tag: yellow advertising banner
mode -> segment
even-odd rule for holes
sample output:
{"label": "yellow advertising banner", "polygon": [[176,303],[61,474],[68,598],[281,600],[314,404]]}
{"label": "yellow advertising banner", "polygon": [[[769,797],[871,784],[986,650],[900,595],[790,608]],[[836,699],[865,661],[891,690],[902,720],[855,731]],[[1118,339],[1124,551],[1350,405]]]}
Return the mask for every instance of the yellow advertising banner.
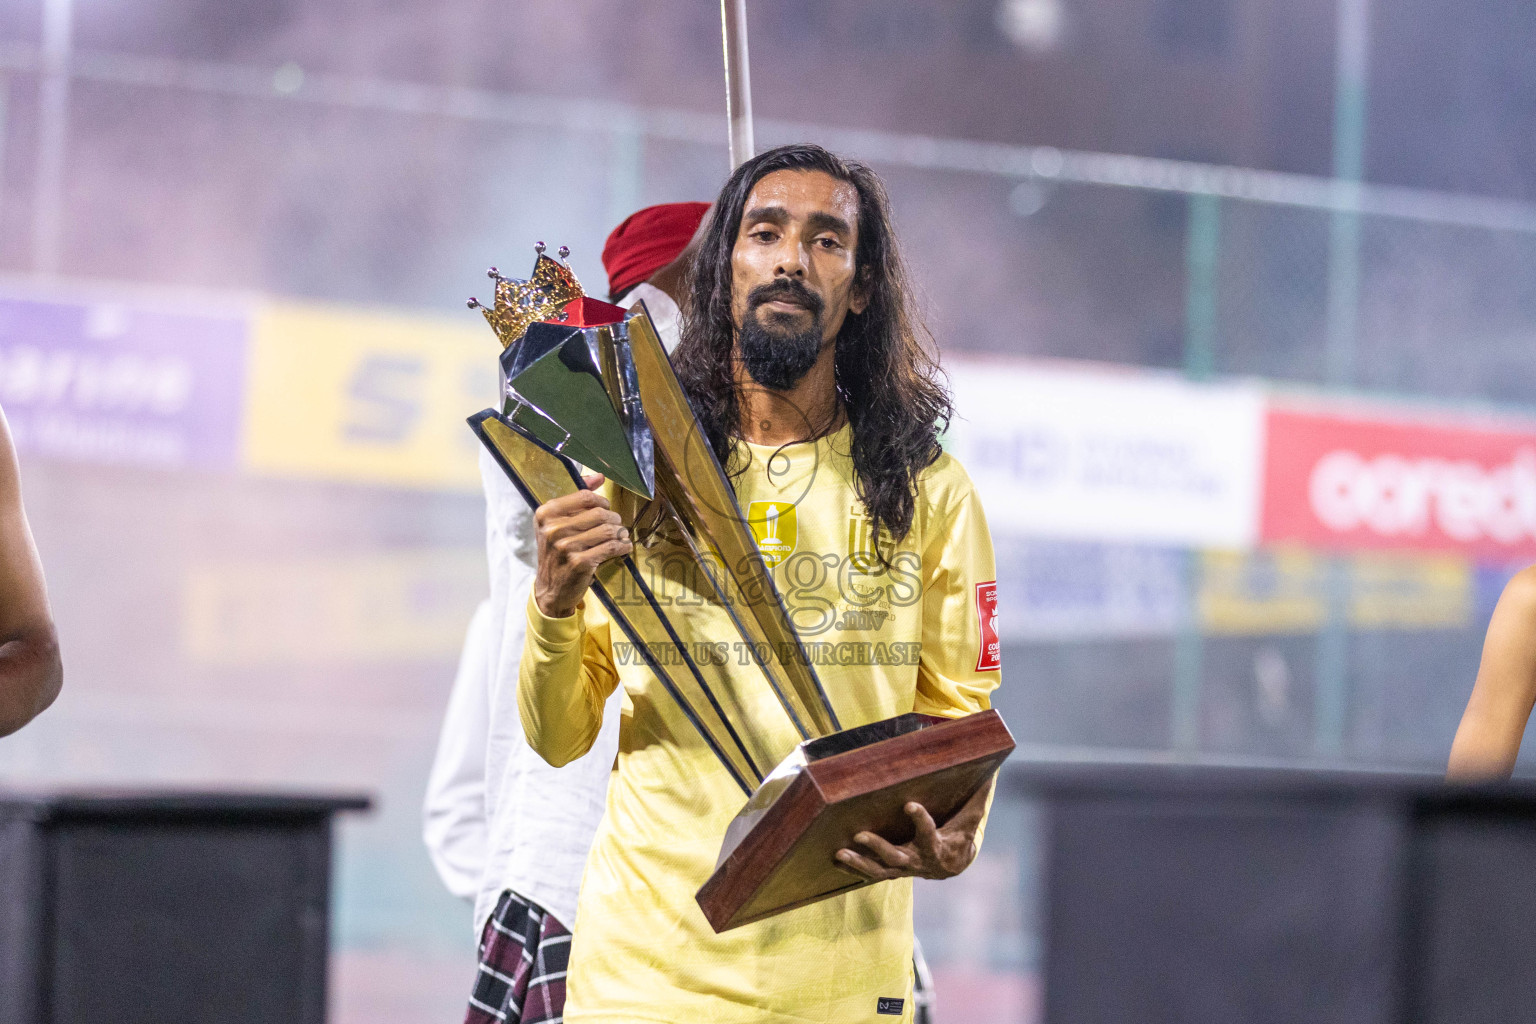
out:
{"label": "yellow advertising banner", "polygon": [[421,488],[478,490],[475,437],[465,424],[466,417],[496,402],[498,345],[479,315],[467,315],[462,324],[443,319],[334,307],[276,304],[261,309],[253,319],[243,462],[252,472]]}
{"label": "yellow advertising banner", "polygon": [[1404,556],[1361,553],[1350,558],[1351,589],[1349,609],[1351,626],[1362,629],[1391,628],[1429,629],[1466,627],[1472,619],[1475,597],[1474,569],[1465,559],[1455,555]]}
{"label": "yellow advertising banner", "polygon": [[[1213,634],[1250,635],[1316,632],[1328,618],[1329,555],[1300,548],[1276,548],[1253,552],[1203,551],[1199,595],[1199,618],[1203,631]],[[1345,607],[1351,629],[1450,629],[1468,626],[1473,613],[1475,583],[1472,565],[1456,555],[1359,553],[1344,558]]]}
{"label": "yellow advertising banner", "polygon": [[183,651],[191,662],[210,666],[245,667],[296,664],[357,663],[455,657],[462,646],[465,629],[477,602],[488,593],[486,558],[480,547],[371,552],[335,557],[316,556],[277,560],[239,560],[193,565],[183,580]]}
{"label": "yellow advertising banner", "polygon": [[1248,553],[1233,551],[1209,551],[1201,553],[1198,601],[1199,618],[1203,631],[1215,634],[1263,634],[1316,632],[1327,616],[1324,586],[1326,565],[1320,557],[1302,549],[1280,549]]}

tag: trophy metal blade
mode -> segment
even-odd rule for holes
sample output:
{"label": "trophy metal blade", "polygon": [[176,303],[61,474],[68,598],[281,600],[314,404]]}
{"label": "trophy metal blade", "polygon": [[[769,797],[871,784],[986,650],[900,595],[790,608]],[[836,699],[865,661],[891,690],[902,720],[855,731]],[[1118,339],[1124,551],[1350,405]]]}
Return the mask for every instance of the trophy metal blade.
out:
{"label": "trophy metal blade", "polygon": [[[597,598],[633,649],[647,664],[692,727],[746,795],[761,781],[771,753],[764,750],[758,737],[742,735],[748,724],[732,714],[741,704],[737,690],[757,683],[726,662],[702,658],[678,633],[631,557],[606,560],[598,569],[592,586]],[[580,490],[584,486],[572,461],[522,432],[517,425],[489,409],[469,419],[471,427],[532,508]]]}
{"label": "trophy metal blade", "polygon": [[802,737],[821,736],[842,730],[838,719],[736,501],[734,489],[720,467],[643,306],[626,321],[628,347],[636,369],[645,411],[655,443],[657,490],[686,529],[702,568],[716,585],[736,625]]}
{"label": "trophy metal blade", "polygon": [[515,403],[508,413],[512,419],[550,447],[603,474],[620,486],[649,500],[654,495],[650,433],[638,409],[624,408],[624,368],[604,351],[612,348],[612,327],[569,327],[547,323],[531,324],[523,341],[509,349],[503,359],[508,390]]}
{"label": "trophy metal blade", "polygon": [[614,486],[608,497],[636,542],[630,555],[600,565],[593,588],[599,600],[688,721],[746,794],[800,740],[837,732],[841,727],[735,498],[734,490],[714,455],[643,306],[629,313],[584,297],[529,325],[500,356],[507,401],[501,412],[489,410],[470,420],[477,434],[530,504],[536,506],[582,487],[577,464],[605,473]]}

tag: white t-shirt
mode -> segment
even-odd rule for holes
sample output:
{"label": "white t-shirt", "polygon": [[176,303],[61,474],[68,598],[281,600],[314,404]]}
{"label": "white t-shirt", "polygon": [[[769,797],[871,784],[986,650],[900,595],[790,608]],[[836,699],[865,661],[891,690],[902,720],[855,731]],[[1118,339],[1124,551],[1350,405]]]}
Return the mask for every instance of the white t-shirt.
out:
{"label": "white t-shirt", "polygon": [[[429,781],[424,817],[424,839],[434,864],[451,892],[475,900],[475,931],[478,937],[502,892],[509,889],[547,909],[568,929],[573,927],[582,872],[606,802],[607,785],[618,750],[619,693],[605,710],[603,727],[588,754],[565,766],[554,769],[526,744],[516,706],[519,666],[536,561],[531,510],[491,456],[481,448],[480,466],[487,507],[487,546],[492,594],[470,627]],[[646,283],[628,291],[617,303],[627,308],[642,300],[668,352],[676,348],[680,327],[679,308],[668,295]]]}
{"label": "white t-shirt", "polygon": [[669,353],[675,349],[680,338],[681,316],[677,303],[666,293],[647,283],[641,283],[624,294],[616,304],[628,309],[638,302],[643,301],[658,335]]}
{"label": "white t-shirt", "polygon": [[485,807],[485,763],[489,721],[489,666],[487,660],[492,605],[488,597],[478,605],[467,631],[427,787],[422,834],[431,860],[443,884],[455,896],[473,901],[477,895],[485,865],[488,830]]}

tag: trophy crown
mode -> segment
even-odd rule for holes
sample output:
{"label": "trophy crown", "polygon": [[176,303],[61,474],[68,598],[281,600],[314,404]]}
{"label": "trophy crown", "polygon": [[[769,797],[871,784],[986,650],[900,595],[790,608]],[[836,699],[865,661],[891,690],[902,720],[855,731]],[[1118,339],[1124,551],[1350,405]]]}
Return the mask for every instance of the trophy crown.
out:
{"label": "trophy crown", "polygon": [[[585,295],[570,266],[545,255],[545,245],[541,242],[535,246],[536,260],[533,271],[527,280],[505,278],[494,266],[487,271],[487,276],[496,282],[494,304],[488,307],[472,297],[468,302],[469,307],[480,309],[505,350],[521,338],[532,323],[557,318],[565,305]],[[569,249],[562,246],[560,252],[562,259],[569,254]]]}

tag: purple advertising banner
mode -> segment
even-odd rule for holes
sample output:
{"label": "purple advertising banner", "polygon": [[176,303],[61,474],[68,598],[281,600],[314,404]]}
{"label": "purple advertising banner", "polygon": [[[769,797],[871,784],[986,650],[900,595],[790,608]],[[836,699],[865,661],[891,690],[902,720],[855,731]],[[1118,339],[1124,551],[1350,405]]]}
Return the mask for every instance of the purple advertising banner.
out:
{"label": "purple advertising banner", "polygon": [[234,467],[238,456],[249,318],[239,312],[219,313],[171,311],[146,304],[46,300],[0,296],[0,400],[20,452],[36,457],[153,467]]}

